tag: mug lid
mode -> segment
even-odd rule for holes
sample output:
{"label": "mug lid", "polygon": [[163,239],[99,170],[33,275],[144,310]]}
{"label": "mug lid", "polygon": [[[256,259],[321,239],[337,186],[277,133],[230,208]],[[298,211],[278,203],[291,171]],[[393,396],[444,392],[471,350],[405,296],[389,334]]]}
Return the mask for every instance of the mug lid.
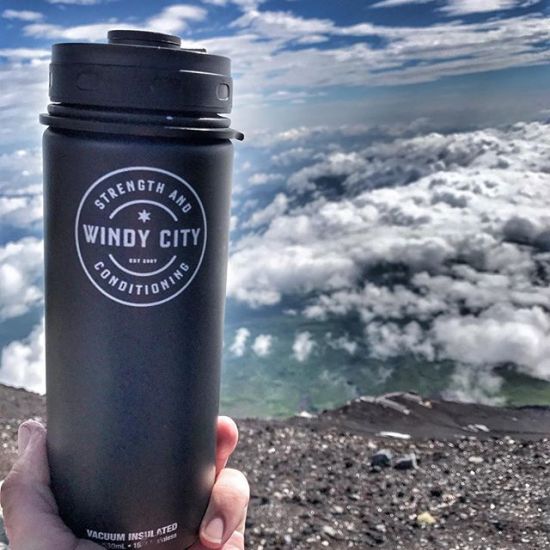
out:
{"label": "mug lid", "polygon": [[49,93],[52,102],[91,107],[152,110],[157,111],[218,114],[231,112],[233,87],[229,58],[205,53],[205,49],[187,49],[181,47],[181,39],[176,36],[154,32],[134,30],[110,30],[107,44],[85,43],[61,43],[52,45]]}

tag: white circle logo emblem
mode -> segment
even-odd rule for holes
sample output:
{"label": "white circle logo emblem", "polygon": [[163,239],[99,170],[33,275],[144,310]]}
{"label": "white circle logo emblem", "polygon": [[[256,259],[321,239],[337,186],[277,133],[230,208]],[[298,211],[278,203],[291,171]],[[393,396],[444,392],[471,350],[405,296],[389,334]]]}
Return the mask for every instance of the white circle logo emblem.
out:
{"label": "white circle logo emblem", "polygon": [[205,252],[207,233],[206,216],[201,200],[191,185],[178,176],[165,170],[149,167],[127,167],[106,174],[92,184],[81,199],[75,220],[75,243],[80,262],[88,278],[99,291],[112,300],[125,305],[140,307],[156,306],[173,299],[188,287],[198,272]]}

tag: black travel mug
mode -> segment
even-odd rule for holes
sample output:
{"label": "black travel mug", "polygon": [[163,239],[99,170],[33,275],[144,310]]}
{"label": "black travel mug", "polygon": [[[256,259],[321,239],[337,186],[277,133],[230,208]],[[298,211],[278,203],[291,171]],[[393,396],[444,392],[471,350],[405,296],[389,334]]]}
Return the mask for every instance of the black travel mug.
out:
{"label": "black travel mug", "polygon": [[227,262],[233,139],[243,139],[222,115],[231,111],[232,89],[229,59],[201,51],[182,49],[179,37],[143,31],[110,31],[107,44],[69,43],[53,45],[50,69],[50,105],[39,121],[48,126],[43,136],[45,215],[45,281],[48,453],[52,485],[62,518],[76,535],[112,549],[158,548],[164,550],[187,549],[196,539],[214,480],[216,435]]}

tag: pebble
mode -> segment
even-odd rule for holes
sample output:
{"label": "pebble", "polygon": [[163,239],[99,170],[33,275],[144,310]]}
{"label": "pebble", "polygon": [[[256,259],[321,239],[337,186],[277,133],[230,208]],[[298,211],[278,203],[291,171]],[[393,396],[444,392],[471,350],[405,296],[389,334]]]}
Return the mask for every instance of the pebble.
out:
{"label": "pebble", "polygon": [[432,525],[436,523],[436,519],[428,512],[427,511],[420,514],[416,517],[417,524],[421,526],[427,526]]}
{"label": "pebble", "polygon": [[410,434],[400,433],[402,432],[384,431],[379,431],[377,435],[381,437],[385,437],[403,440],[407,440],[411,439],[411,438]]}
{"label": "pebble", "polygon": [[326,535],[332,538],[336,538],[337,537],[337,533],[335,529],[330,526],[324,525],[322,528],[322,532]]}
{"label": "pebble", "polygon": [[482,424],[470,424],[466,427],[472,431],[477,432],[483,432],[488,433],[490,430],[486,425]]}
{"label": "pebble", "polygon": [[390,450],[386,449],[381,449],[371,456],[371,466],[386,467],[391,466],[392,458],[393,458],[393,454]]}
{"label": "pebble", "polygon": [[398,470],[402,470],[417,469],[418,465],[417,456],[413,453],[403,455],[398,458],[395,463],[394,468]]}

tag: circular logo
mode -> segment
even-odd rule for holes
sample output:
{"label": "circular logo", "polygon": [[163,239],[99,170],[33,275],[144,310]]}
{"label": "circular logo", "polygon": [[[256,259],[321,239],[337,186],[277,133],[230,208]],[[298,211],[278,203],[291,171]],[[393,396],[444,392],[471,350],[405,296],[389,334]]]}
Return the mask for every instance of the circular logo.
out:
{"label": "circular logo", "polygon": [[125,305],[143,307],[159,305],[172,299],[187,288],[199,270],[205,251],[207,232],[205,212],[199,196],[185,180],[168,171],[150,167],[127,167],[106,174],[92,184],[81,199],[75,221],[75,238],[77,252],[82,266],[87,276],[97,289],[110,299]]}

